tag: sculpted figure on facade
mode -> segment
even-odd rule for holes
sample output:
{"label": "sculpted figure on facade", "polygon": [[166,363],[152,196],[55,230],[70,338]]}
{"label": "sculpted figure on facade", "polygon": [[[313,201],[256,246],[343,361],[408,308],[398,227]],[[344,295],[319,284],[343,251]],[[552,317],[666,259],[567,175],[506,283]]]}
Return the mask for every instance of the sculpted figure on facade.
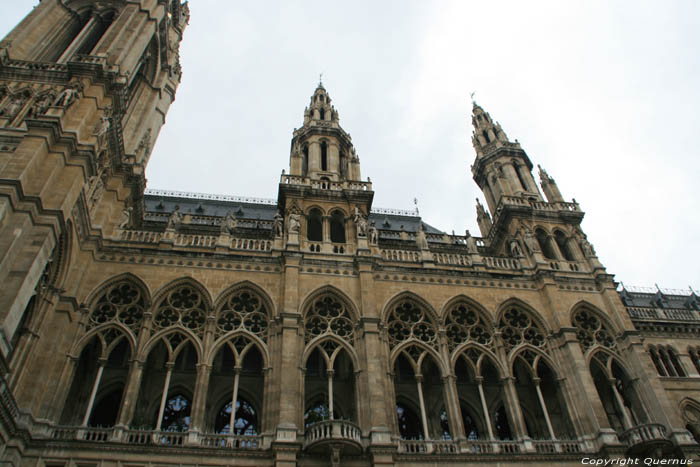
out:
{"label": "sculpted figure on facade", "polygon": [[131,212],[133,211],[133,207],[128,207],[122,211],[122,213],[118,226],[121,230],[122,229],[126,228],[129,224],[131,216]]}
{"label": "sculpted figure on facade", "polygon": [[366,237],[367,235],[368,225],[367,218],[361,210],[356,206],[355,208],[354,215],[353,219],[356,226],[357,232],[358,237]]}
{"label": "sculpted figure on facade", "polygon": [[301,227],[301,214],[297,206],[295,205],[289,210],[287,226],[288,224],[288,233],[292,233],[299,234]]}
{"label": "sculpted figure on facade", "polygon": [[528,252],[532,255],[541,251],[537,240],[533,232],[530,228],[526,227],[524,229],[524,242]]}
{"label": "sculpted figure on facade", "polygon": [[283,233],[283,217],[278,210],[275,214],[273,221],[272,228],[273,235],[276,239],[277,238],[281,237]]}
{"label": "sculpted figure on facade", "polygon": [[429,249],[429,248],[425,232],[423,226],[423,222],[419,222],[418,230],[416,234],[416,240],[418,244],[421,249],[425,250]]}
{"label": "sculpted figure on facade", "polygon": [[54,101],[53,106],[57,107],[61,107],[67,109],[77,100],[83,88],[82,83],[76,82],[65,87]]}
{"label": "sculpted figure on facade", "polygon": [[509,247],[510,253],[512,257],[521,257],[523,256],[522,251],[520,247],[520,243],[514,238],[510,240]]}
{"label": "sculpted figure on facade", "polygon": [[230,211],[226,213],[226,217],[222,220],[220,232],[223,234],[229,234],[233,233],[234,229],[237,228],[238,221],[233,215]]}
{"label": "sculpted figure on facade", "polygon": [[376,227],[374,222],[372,222],[369,227],[369,231],[368,238],[370,244],[373,245],[377,245],[378,243],[378,231]]}
{"label": "sculpted figure on facade", "polygon": [[93,134],[97,137],[98,147],[102,147],[104,145],[106,137],[111,125],[111,119],[109,115],[109,110],[108,108],[100,118],[94,129]]}
{"label": "sculpted figure on facade", "polygon": [[8,105],[4,109],[0,110],[0,115],[1,115],[10,120],[14,119],[24,106],[27,100],[27,96],[23,93],[19,93],[11,96]]}
{"label": "sculpted figure on facade", "polygon": [[32,117],[37,117],[45,114],[51,104],[55,100],[55,96],[52,92],[47,92],[38,97],[30,109],[29,114]]}
{"label": "sculpted figure on facade", "polygon": [[169,217],[166,229],[171,230],[169,229],[174,229],[181,224],[183,220],[183,216],[180,210],[179,204],[177,205],[174,210]]}

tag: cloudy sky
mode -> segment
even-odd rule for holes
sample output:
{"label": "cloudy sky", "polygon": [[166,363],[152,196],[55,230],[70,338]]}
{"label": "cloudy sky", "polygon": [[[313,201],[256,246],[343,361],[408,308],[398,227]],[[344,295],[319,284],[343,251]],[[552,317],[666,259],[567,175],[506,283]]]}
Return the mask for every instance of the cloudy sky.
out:
{"label": "cloudy sky", "polygon": [[[575,198],[586,213],[583,227],[609,272],[628,285],[700,289],[700,1],[512,1],[357,1],[351,3],[298,1],[272,2],[191,0],[192,19],[182,46],[183,81],[147,168],[148,187],[155,188],[275,198],[280,171],[287,168],[292,129],[301,126],[304,110],[321,74],[340,116],[341,126],[350,133],[361,160],[363,176],[373,179],[376,207],[412,209],[416,197],[423,220],[445,231],[478,233],[473,199],[482,197],[468,170],[475,156],[471,141],[469,93],[501,124],[511,140],[518,139],[534,164],[541,164],[557,182],[565,199]],[[0,27],[4,35],[37,1],[33,0],[4,1]]]}

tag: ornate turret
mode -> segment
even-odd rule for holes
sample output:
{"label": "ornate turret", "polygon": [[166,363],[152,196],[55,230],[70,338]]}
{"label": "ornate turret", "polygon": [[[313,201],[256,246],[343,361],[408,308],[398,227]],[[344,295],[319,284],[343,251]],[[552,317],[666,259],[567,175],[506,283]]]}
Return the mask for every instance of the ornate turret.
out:
{"label": "ornate turret", "polygon": [[549,203],[565,201],[564,200],[553,178],[547,174],[547,173],[538,163],[538,167],[541,187]]}
{"label": "ornate turret", "polygon": [[361,180],[359,160],[351,141],[351,137],[340,127],[338,113],[331,104],[331,99],[323,85],[320,82],[312,95],[309,106],[304,109],[304,122],[301,128],[295,129],[292,141],[290,160],[290,175],[306,177],[311,180],[334,181]]}
{"label": "ornate turret", "polygon": [[527,155],[522,149],[517,141],[511,143],[499,123],[493,121],[489,114],[474,102],[473,106],[472,123],[474,128],[472,140],[476,153],[476,159],[472,167],[473,177],[484,194],[490,211],[493,216],[503,196],[526,197],[530,199],[543,200],[531,172],[533,166]]}

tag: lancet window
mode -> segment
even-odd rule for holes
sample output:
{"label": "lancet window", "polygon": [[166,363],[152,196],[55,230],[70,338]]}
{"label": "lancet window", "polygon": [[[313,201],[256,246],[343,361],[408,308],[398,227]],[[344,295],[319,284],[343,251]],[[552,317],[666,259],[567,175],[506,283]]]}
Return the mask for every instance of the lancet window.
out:
{"label": "lancet window", "polygon": [[680,362],[676,350],[671,346],[664,346],[650,345],[648,349],[652,361],[658,372],[659,376],[670,377],[682,377],[686,376],[686,373]]}

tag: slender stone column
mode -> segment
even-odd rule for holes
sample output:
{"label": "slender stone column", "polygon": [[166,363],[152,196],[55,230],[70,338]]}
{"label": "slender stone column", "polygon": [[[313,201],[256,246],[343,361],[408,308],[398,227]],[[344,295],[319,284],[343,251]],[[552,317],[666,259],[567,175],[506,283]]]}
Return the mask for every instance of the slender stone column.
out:
{"label": "slender stone column", "polygon": [[137,360],[132,360],[128,376],[121,409],[117,420],[117,426],[127,427],[131,423],[135,410],[143,372],[144,362]]}
{"label": "slender stone column", "polygon": [[106,359],[99,359],[99,366],[95,380],[92,389],[87,408],[81,426],[87,426],[89,419],[94,403],[101,379],[105,365],[106,365]]}
{"label": "slender stone column", "polygon": [[445,406],[448,417],[448,421],[451,432],[452,439],[459,440],[465,439],[465,429],[463,425],[461,414],[461,408],[454,375],[449,375],[442,378],[443,388],[443,396],[445,400]]}
{"label": "slender stone column", "polygon": [[609,381],[613,392],[615,397],[615,400],[618,406],[618,410],[619,410],[623,418],[623,424],[625,429],[628,430],[632,428],[633,424],[630,418],[621,395],[618,390],[616,386],[616,379],[612,377]]}
{"label": "slender stone column", "polygon": [[161,429],[163,415],[165,406],[167,399],[168,390],[174,364],[173,362],[167,362],[166,365],[167,370],[162,393],[161,401],[159,409],[157,422],[156,426],[155,431],[160,431]]}
{"label": "slender stone column", "polygon": [[514,433],[517,439],[521,439],[528,438],[528,434],[525,425],[520,406],[516,388],[512,377],[507,377],[502,379],[505,398],[505,405],[506,411],[510,416]]}
{"label": "slender stone column", "polygon": [[490,416],[488,410],[487,402],[485,396],[483,388],[483,377],[479,376],[476,379],[478,385],[478,389],[481,403],[485,422],[487,426],[489,436],[489,440],[494,440],[493,428]]}
{"label": "slender stone column", "polygon": [[551,439],[554,440],[556,439],[554,431],[552,426],[550,417],[541,391],[540,384],[540,378],[533,378],[533,383],[534,383],[540,405],[545,418],[545,419]]}
{"label": "slender stone column", "polygon": [[205,422],[206,402],[211,371],[211,366],[205,363],[197,364],[197,371],[194,394],[191,413],[191,424],[189,430],[191,432],[203,432],[205,427]]}
{"label": "slender stone column", "polygon": [[234,380],[232,398],[232,405],[230,417],[229,428],[229,434],[234,434],[234,428],[236,417],[235,418],[239,386],[239,381],[241,369],[239,366],[234,369]]}
{"label": "slender stone column", "polygon": [[422,375],[415,375],[416,380],[417,388],[419,399],[421,414],[422,422],[424,433],[425,441],[430,439],[427,421],[426,411],[425,406],[423,393],[422,386],[422,379],[423,379]]}
{"label": "slender stone column", "polygon": [[333,394],[333,380],[334,370],[327,370],[328,386],[328,396],[329,416],[330,420],[334,420],[333,411],[334,413]]}

